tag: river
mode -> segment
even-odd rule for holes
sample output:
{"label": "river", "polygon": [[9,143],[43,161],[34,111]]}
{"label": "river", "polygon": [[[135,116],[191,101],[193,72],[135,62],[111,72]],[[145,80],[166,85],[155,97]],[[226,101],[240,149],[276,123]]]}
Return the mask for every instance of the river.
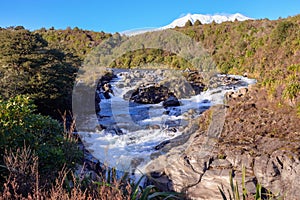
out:
{"label": "river", "polygon": [[102,92],[98,90],[98,94],[101,100],[100,105],[101,110],[97,114],[98,122],[101,129],[94,131],[79,131],[82,140],[86,147],[96,159],[108,166],[117,168],[120,171],[129,171],[134,172],[135,168],[142,173],[151,159],[153,154],[159,149],[161,145],[181,135],[185,127],[213,105],[220,104],[224,104],[224,97],[226,92],[238,90],[240,88],[245,87],[256,82],[254,79],[250,79],[246,77],[234,75],[218,75],[219,79],[225,76],[237,81],[227,84],[222,84],[193,95],[187,97],[179,98],[180,106],[175,106],[165,107],[162,102],[154,104],[141,104],[131,101],[128,97],[137,86],[146,82],[150,85],[161,81],[165,78],[159,74],[148,71],[123,71],[115,71],[116,77],[109,83],[112,91],[109,94],[110,98],[106,99]]}

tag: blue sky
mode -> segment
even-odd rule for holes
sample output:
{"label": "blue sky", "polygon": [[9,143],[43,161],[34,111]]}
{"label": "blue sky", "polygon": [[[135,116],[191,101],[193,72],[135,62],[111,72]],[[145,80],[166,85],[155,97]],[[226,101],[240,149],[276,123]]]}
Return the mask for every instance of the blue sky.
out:
{"label": "blue sky", "polygon": [[229,14],[240,13],[249,17],[259,19],[263,18],[276,19],[280,17],[286,17],[300,14],[300,0],[203,0],[110,0],[17,0],[1,0],[0,7],[0,27],[4,27],[21,25],[31,30],[38,29],[42,27],[48,28],[53,26],[58,29],[63,29],[69,26],[73,28],[77,27],[89,30],[111,32],[121,32],[127,30],[141,28],[158,27],[166,25],[170,23],[175,19],[188,13],[196,14]]}

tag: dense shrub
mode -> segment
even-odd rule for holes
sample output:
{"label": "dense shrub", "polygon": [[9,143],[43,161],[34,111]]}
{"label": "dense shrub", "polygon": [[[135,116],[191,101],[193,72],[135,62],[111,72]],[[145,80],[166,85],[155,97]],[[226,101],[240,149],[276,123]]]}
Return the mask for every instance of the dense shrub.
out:
{"label": "dense shrub", "polygon": [[48,43],[40,35],[21,28],[15,27],[17,28],[0,29],[0,95],[6,99],[13,97],[20,94],[25,94],[30,96],[38,107],[40,113],[57,117],[59,116],[57,110],[71,110],[71,93],[73,88],[73,84],[79,64],[77,59],[71,53],[65,53],[60,50],[52,48],[49,48]]}
{"label": "dense shrub", "polygon": [[105,39],[111,36],[111,34],[102,32],[98,32],[83,30],[77,27],[73,28],[68,27],[64,30],[56,30],[53,28],[48,30],[44,28],[34,31],[39,34],[48,42],[48,47],[61,50],[67,54],[72,54],[78,56],[82,61],[85,57],[85,55],[89,53],[93,48],[97,46]]}
{"label": "dense shrub", "polygon": [[8,177],[3,185],[3,191],[0,190],[0,199],[15,199],[30,200],[34,199],[79,200],[94,199],[105,200],[109,200],[113,199],[118,200],[129,199],[133,200],[156,199],[185,199],[183,194],[172,192],[163,192],[153,185],[148,185],[144,188],[141,187],[141,181],[145,180],[143,175],[137,182],[130,180],[126,172],[121,178],[116,178],[118,177],[115,169],[107,169],[107,171],[104,175],[91,177],[89,173],[85,173],[86,169],[81,170],[80,174],[71,171],[64,167],[59,171],[55,181],[47,185],[42,185],[39,175],[38,164],[39,166],[38,158],[32,150],[28,147],[25,146],[21,148],[17,148],[16,152],[9,151],[5,153],[4,158],[5,164],[9,172],[9,176]]}
{"label": "dense shrub", "polygon": [[219,24],[205,24],[198,26],[176,28],[174,29],[190,36],[200,43],[214,59],[216,65],[221,73],[241,74],[246,74],[250,77],[258,79],[258,85],[267,89],[270,97],[275,98],[279,101],[287,100],[293,103],[288,105],[298,105],[300,96],[299,84],[300,80],[300,69],[299,71],[300,56],[299,52],[300,48],[300,17],[299,16],[290,17],[285,19],[273,20],[264,19],[260,20],[249,20],[241,22],[226,22]]}
{"label": "dense shrub", "polygon": [[[41,176],[49,178],[57,173],[63,166],[65,164],[69,167],[74,167],[76,162],[81,158],[81,154],[78,150],[76,140],[73,140],[65,135],[63,128],[59,123],[59,122],[49,117],[34,113],[35,109],[36,108],[28,97],[21,96],[17,96],[8,100],[0,99],[0,158],[2,164],[5,150],[15,151],[16,149],[25,145],[30,146],[33,151],[35,151],[39,159],[39,165]],[[0,173],[3,179],[3,173]]]}

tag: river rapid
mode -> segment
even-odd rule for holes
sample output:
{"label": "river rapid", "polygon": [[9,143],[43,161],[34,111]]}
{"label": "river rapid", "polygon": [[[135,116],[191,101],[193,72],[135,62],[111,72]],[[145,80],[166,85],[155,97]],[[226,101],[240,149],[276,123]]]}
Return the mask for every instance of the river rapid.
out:
{"label": "river rapid", "polygon": [[[213,105],[224,104],[224,97],[227,92],[236,90],[247,87],[257,81],[246,77],[234,75],[216,75],[217,79],[231,80],[227,82],[221,81],[213,87],[208,87],[204,91],[198,92],[193,92],[188,95],[178,95],[179,106],[165,106],[164,102],[153,103],[149,104],[145,103],[136,103],[132,97],[138,86],[151,87],[163,82],[165,78],[163,69],[156,73],[150,70],[115,70],[113,74],[117,75],[105,86],[109,88],[109,100],[102,90],[98,90],[97,94],[100,100],[99,106],[100,110],[97,114],[98,124],[97,128],[92,131],[80,131],[78,132],[86,148],[94,157],[107,166],[116,168],[120,171],[137,172],[144,172],[144,169],[151,160],[156,151],[158,151],[162,145],[166,144],[171,140],[181,136],[188,125]],[[186,90],[185,86],[179,85],[179,89]],[[173,86],[169,84],[168,87]]]}

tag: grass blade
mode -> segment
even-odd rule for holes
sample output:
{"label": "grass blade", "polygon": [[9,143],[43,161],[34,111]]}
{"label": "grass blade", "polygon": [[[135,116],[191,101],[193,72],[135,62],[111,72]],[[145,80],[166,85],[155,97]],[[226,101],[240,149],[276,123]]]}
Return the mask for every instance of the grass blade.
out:
{"label": "grass blade", "polygon": [[134,200],[136,199],[139,192],[139,185],[140,183],[143,179],[145,175],[141,176],[141,177],[138,181],[138,182],[133,184],[132,194],[131,195],[131,199]]}
{"label": "grass blade", "polygon": [[259,184],[257,184],[256,189],[255,200],[261,200],[261,185]]}
{"label": "grass blade", "polygon": [[147,198],[152,190],[153,189],[156,187],[154,185],[150,185],[146,187],[143,191],[142,195],[140,199],[142,200],[147,199]]}
{"label": "grass blade", "polygon": [[227,200],[227,198],[225,194],[219,186],[218,187],[218,188],[220,192],[223,199],[223,200]]}
{"label": "grass blade", "polygon": [[165,197],[164,199],[172,198],[181,199],[177,196],[175,196],[179,194],[175,192],[174,192],[156,192],[148,196],[148,199],[152,199],[158,197]]}
{"label": "grass blade", "polygon": [[229,195],[229,200],[233,200],[230,192],[229,189],[227,190]]}
{"label": "grass blade", "polygon": [[246,174],[246,170],[245,166],[242,166],[242,188],[243,200],[246,200],[247,194],[247,190],[245,186],[245,180]]}
{"label": "grass blade", "polygon": [[240,200],[239,190],[237,181],[236,180],[235,193],[235,200]]}

